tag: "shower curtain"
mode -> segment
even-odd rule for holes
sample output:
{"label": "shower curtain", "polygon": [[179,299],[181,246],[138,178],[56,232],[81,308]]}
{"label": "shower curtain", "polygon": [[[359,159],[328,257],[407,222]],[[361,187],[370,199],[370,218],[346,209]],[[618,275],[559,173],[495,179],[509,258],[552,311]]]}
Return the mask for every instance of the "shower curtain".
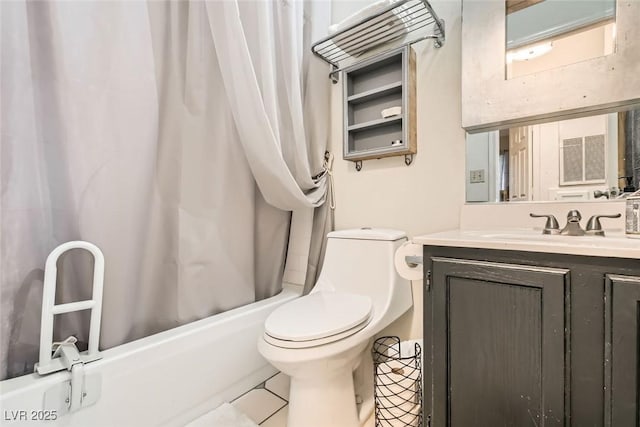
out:
{"label": "shower curtain", "polygon": [[[309,57],[310,25],[317,23],[307,2],[227,1],[141,2],[1,2],[0,7],[0,115],[1,137],[0,162],[1,197],[0,216],[0,375],[2,379],[32,371],[38,353],[44,259],[61,242],[79,239],[93,242],[104,251],[106,264],[101,345],[104,349],[270,296],[280,290],[292,211],[321,206],[327,189],[322,164],[328,129],[328,80],[323,66]],[[56,304],[90,298],[91,261],[85,253],[71,253],[60,261]],[[88,311],[56,316],[55,340],[74,334],[83,342],[88,335]],[[327,29],[327,5],[313,6],[322,8],[318,26]],[[235,70],[246,80],[233,82]]]}

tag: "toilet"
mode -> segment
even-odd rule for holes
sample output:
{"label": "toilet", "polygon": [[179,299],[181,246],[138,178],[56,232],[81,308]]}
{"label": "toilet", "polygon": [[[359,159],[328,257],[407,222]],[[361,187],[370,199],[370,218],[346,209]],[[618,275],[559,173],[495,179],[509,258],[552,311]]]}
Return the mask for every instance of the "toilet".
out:
{"label": "toilet", "polygon": [[404,231],[364,228],[329,232],[324,264],[316,285],[309,294],[279,307],[265,320],[265,331],[258,343],[259,352],[275,367],[291,378],[287,427],[359,427],[361,423],[356,404],[353,377],[353,371],[363,359],[373,336],[399,317],[413,305],[410,282],[400,277],[394,268],[394,252],[407,240]]}

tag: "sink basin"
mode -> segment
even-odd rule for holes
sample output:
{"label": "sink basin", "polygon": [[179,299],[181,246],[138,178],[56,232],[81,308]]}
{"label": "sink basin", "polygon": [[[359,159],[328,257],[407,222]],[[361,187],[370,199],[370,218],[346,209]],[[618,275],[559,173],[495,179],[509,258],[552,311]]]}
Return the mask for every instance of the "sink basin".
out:
{"label": "sink basin", "polygon": [[635,247],[640,245],[640,241],[626,238],[624,235],[612,233],[603,237],[590,235],[580,236],[554,235],[544,235],[539,231],[527,229],[519,230],[511,231],[503,231],[499,232],[493,231],[470,231],[466,232],[471,236],[475,236],[486,239],[528,242],[535,243],[542,243],[550,245],[560,245],[587,246],[591,247],[606,246],[614,243],[619,246]]}
{"label": "sink basin", "polygon": [[[605,243],[606,237],[592,236],[575,236],[553,235],[544,235],[540,234],[532,235],[504,234],[496,234],[491,238],[499,239],[514,240],[526,242],[541,242],[550,245],[566,245],[589,246],[596,247]],[[615,237],[609,239],[616,239]]]}
{"label": "sink basin", "polygon": [[607,232],[606,237],[596,236],[580,236],[546,235],[541,234],[541,230],[527,229],[494,229],[492,230],[457,230],[414,237],[413,242],[429,245],[450,246],[538,252],[560,253],[580,255],[631,258],[640,258],[640,240],[628,238],[621,232]]}

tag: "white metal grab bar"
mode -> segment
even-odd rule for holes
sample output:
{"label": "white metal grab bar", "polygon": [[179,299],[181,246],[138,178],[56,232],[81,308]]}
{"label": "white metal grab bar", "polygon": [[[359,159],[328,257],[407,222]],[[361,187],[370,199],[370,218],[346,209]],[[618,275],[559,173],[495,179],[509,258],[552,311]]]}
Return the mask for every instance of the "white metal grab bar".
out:
{"label": "white metal grab bar", "polygon": [[70,312],[83,310],[93,308],[96,302],[92,300],[86,301],[80,301],[72,303],[62,304],[54,306],[52,310],[53,314],[61,314]]}
{"label": "white metal grab bar", "polygon": [[[92,243],[81,241],[71,241],[60,245],[51,252],[46,260],[43,290],[39,362],[36,368],[39,374],[44,374],[61,369],[61,363],[52,363],[53,330],[54,316],[58,314],[90,309],[91,311],[88,351],[82,358],[89,361],[99,358],[98,352],[102,303],[104,268],[104,257],[100,249]],[[91,300],[55,305],[55,301],[57,274],[57,260],[65,252],[72,249],[84,249],[90,252],[94,258],[93,287]]]}

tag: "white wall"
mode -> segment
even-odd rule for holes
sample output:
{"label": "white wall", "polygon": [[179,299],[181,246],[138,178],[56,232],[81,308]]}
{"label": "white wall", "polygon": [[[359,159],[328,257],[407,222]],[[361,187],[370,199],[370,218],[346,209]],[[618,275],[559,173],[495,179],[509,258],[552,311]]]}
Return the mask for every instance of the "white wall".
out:
{"label": "white wall", "polygon": [[[465,179],[466,195],[465,200],[468,202],[496,202],[499,184],[499,172],[498,168],[499,160],[499,135],[498,131],[492,131],[466,135],[466,157]],[[484,182],[471,182],[471,171],[476,170],[484,170]]]}
{"label": "white wall", "polygon": [[552,122],[534,126],[533,153],[533,201],[539,201],[554,200],[554,195],[550,191],[559,189],[559,151],[558,132],[559,122]]}
{"label": "white wall", "polygon": [[[411,236],[448,229],[458,228],[460,211],[465,195],[465,134],[461,126],[461,1],[433,0],[431,3],[437,14],[446,21],[446,43],[441,49],[435,49],[431,41],[425,41],[415,45],[417,68],[417,121],[418,151],[411,166],[405,166],[403,156],[364,161],[362,170],[357,173],[353,163],[341,159],[342,147],[342,85],[334,85],[332,93],[332,151],[336,156],[334,168],[336,202],[335,221],[336,229],[367,226],[397,228],[405,231]],[[413,283],[414,309],[385,332],[398,334],[403,338],[422,338],[422,281]],[[334,24],[370,2],[365,1],[346,1],[334,0],[332,17]]]}

